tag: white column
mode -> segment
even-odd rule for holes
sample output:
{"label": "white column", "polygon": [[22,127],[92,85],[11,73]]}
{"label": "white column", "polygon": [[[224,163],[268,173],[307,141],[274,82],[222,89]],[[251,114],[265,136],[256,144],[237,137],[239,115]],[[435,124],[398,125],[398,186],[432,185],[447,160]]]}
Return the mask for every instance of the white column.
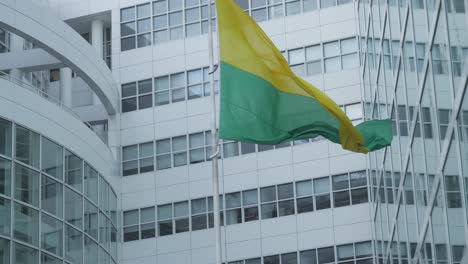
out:
{"label": "white column", "polygon": [[[102,20],[93,20],[91,23],[91,43],[92,45],[95,49],[100,59],[103,60],[104,56],[104,24]],[[101,104],[100,103],[100,101],[98,97],[93,92],[93,105]]]}
{"label": "white column", "polygon": [[62,103],[66,106],[70,108],[71,108],[72,104],[72,89],[73,85],[72,80],[72,72],[70,68],[61,68],[60,71],[60,98]]}
{"label": "white column", "polygon": [[99,57],[99,58],[103,59],[104,58],[104,54],[103,50],[104,46],[104,38],[103,40],[104,34],[104,25],[102,20],[93,20],[91,23],[91,37],[92,45],[96,50]]}
{"label": "white column", "polygon": [[[23,51],[24,41],[22,38],[14,34],[10,34],[10,40],[9,44],[10,52],[18,52]],[[15,79],[20,80],[22,80],[23,72],[21,69],[11,69],[10,72],[10,76]]]}

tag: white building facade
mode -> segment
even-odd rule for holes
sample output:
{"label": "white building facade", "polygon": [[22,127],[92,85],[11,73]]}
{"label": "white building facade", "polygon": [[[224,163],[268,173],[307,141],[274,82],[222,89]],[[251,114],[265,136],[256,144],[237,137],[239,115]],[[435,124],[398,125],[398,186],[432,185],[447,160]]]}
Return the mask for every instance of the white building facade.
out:
{"label": "white building facade", "polygon": [[[78,263],[133,264],[148,263],[215,264],[211,163],[209,66],[207,28],[210,21],[216,26],[216,17],[208,18],[208,1],[204,0],[0,0],[0,263]],[[464,62],[468,46],[466,1],[340,0],[236,0],[238,4],[256,20],[282,52],[295,72],[321,89],[341,106],[355,124],[371,118],[393,118],[395,136],[391,147],[368,155],[343,151],[341,146],[319,138],[268,146],[220,140],[220,178],[223,263],[232,264],[393,263],[467,263],[468,209],[468,105],[466,96],[468,69]],[[214,73],[217,93],[221,92],[218,85],[219,71]]]}

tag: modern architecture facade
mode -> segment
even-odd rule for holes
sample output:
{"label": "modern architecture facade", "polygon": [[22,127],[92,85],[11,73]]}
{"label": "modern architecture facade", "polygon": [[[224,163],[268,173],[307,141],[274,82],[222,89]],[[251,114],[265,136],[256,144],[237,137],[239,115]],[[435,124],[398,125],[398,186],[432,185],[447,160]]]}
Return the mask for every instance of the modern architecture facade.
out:
{"label": "modern architecture facade", "polygon": [[[208,23],[216,24],[216,14],[208,18],[208,0],[0,0],[0,263],[85,263],[126,264],[155,263],[206,264],[215,263],[215,244],[211,171],[211,113],[209,79]],[[282,52],[294,71],[329,95],[356,124],[368,119],[389,118],[393,120],[394,138],[391,147],[366,155],[344,151],[341,146],[319,138],[290,142],[272,146],[220,140],[221,233],[224,264],[393,263],[468,263],[468,99],[466,95],[468,70],[465,60],[468,49],[468,3],[463,0],[274,0],[235,0],[241,7],[256,20]],[[220,93],[219,70],[214,73],[216,93]],[[215,62],[220,53],[214,48]]]}

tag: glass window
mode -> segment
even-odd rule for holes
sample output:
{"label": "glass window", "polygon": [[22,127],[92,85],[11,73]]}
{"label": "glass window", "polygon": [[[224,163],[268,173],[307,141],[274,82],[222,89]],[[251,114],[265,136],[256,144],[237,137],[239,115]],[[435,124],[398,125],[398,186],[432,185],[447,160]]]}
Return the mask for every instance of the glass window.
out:
{"label": "glass window", "polygon": [[62,253],[63,234],[62,225],[62,221],[56,220],[56,219],[46,215],[47,214],[42,214],[41,219],[41,237],[42,249],[50,252],[61,257]]}
{"label": "glass window", "polygon": [[333,262],[335,261],[335,257],[334,248],[332,247],[328,247],[326,248],[322,248],[318,249],[318,262],[319,264],[324,263],[328,263]]}
{"label": "glass window", "polygon": [[11,180],[11,162],[0,158],[0,193],[5,195],[10,196]]}
{"label": "glass window", "polygon": [[[0,197],[0,215],[3,217],[0,217],[0,235],[9,236],[10,236],[10,211],[11,213],[10,205],[10,201],[6,199]],[[0,260],[2,259],[1,256],[1,248],[0,251]]]}
{"label": "glass window", "polygon": [[346,260],[350,260],[354,259],[354,249],[353,244],[349,244],[345,245],[337,246],[337,249],[338,261]]}
{"label": "glass window", "polygon": [[96,204],[98,204],[98,172],[86,163],[84,165],[84,170],[85,190],[84,190],[86,197],[87,197]]}
{"label": "glass window", "polygon": [[324,55],[327,57],[339,56],[340,54],[340,45],[338,41],[333,41],[335,42],[331,42],[323,44],[324,50]]}
{"label": "glass window", "polygon": [[354,38],[350,38],[342,40],[341,41],[341,53],[344,54],[352,53],[357,51],[357,42],[355,38],[353,37]]}
{"label": "glass window", "polygon": [[159,236],[171,235],[173,233],[172,216],[172,204],[168,204],[166,205],[162,205],[158,206],[158,230]]}
{"label": "glass window", "polygon": [[14,250],[13,263],[18,264],[25,264],[38,263],[39,259],[39,257],[38,250],[28,247],[18,243],[14,243]]}
{"label": "glass window", "polygon": [[5,120],[0,118],[0,154],[5,155],[11,157],[12,145],[12,126],[11,122]]}
{"label": "glass window", "polygon": [[171,159],[171,153],[170,155],[171,149],[171,143],[170,139],[162,139],[164,140],[160,140],[156,141],[156,151],[157,155],[156,159],[157,169],[162,169],[169,168],[172,166]]}
{"label": "glass window", "polygon": [[62,179],[63,171],[63,148],[59,145],[51,141],[44,137],[42,137],[42,171],[50,175],[56,177],[54,178]]}
{"label": "glass window", "polygon": [[329,177],[326,177],[322,178],[314,179],[314,188],[316,207],[317,210],[323,209],[330,208],[330,196],[329,191],[330,193],[330,188]]}
{"label": "glass window", "polygon": [[241,223],[242,221],[242,216],[241,209],[239,208],[241,205],[241,193],[239,192],[235,192],[237,193],[232,193],[224,195],[226,196],[226,224],[228,225],[232,224]]}
{"label": "glass window", "polygon": [[286,14],[287,16],[292,15],[299,14],[301,10],[301,5],[300,1],[296,1],[292,2],[286,3]]}
{"label": "glass window", "polygon": [[0,262],[5,264],[9,264],[10,262],[10,243],[8,240],[1,238],[0,239]]}
{"label": "glass window", "polygon": [[108,184],[104,179],[103,177],[99,177],[99,208],[105,212],[108,213],[109,209],[109,193],[110,193]]}
{"label": "glass window", "polygon": [[39,134],[33,132],[27,129],[20,126],[16,126],[16,158],[17,160],[34,167],[39,168]]}
{"label": "glass window", "polygon": [[68,225],[65,225],[65,259],[74,263],[82,263],[83,245],[83,236],[81,232],[75,229]]}
{"label": "glass window", "polygon": [[63,204],[62,184],[45,175],[40,176],[42,180],[41,205],[42,209],[56,216],[62,218]]}
{"label": "glass window", "polygon": [[294,194],[293,183],[287,183],[289,184],[278,185],[278,198],[279,200],[284,199],[288,199],[293,198]]}
{"label": "glass window", "polygon": [[65,187],[65,220],[69,223],[79,228],[83,228],[82,227],[83,203],[81,195],[80,195],[74,191],[67,187],[66,189]]}
{"label": "glass window", "polygon": [[279,255],[276,255],[272,256],[267,256],[263,258],[263,263],[266,264],[280,264],[280,257]]}
{"label": "glass window", "polygon": [[187,164],[187,155],[186,148],[187,148],[186,135],[172,138],[172,149],[173,153],[174,167],[185,165]]}
{"label": "glass window", "polygon": [[89,235],[96,239],[98,239],[98,208],[91,203],[85,199],[84,212],[84,231]]}
{"label": "glass window", "polygon": [[98,258],[98,245],[91,239],[86,236],[85,235],[84,244],[84,263],[87,264],[94,264]]}
{"label": "glass window", "polygon": [[267,187],[261,188],[261,201],[264,202],[275,201],[276,199],[276,190],[275,186],[270,186],[272,187]]}
{"label": "glass window", "polygon": [[174,209],[175,227],[175,231],[176,233],[187,232],[190,230],[189,221],[189,216],[188,218],[189,212],[188,201],[183,201],[185,202],[179,202],[174,204]]}
{"label": "glass window", "polygon": [[[125,23],[121,24],[121,36],[123,37],[131,35],[134,35],[136,32],[136,26],[135,22],[127,22],[129,23]],[[122,91],[122,96],[124,96],[124,91]]]}
{"label": "glass window", "polygon": [[15,173],[15,198],[19,200],[30,204],[35,206],[39,206],[39,173],[24,166],[16,164]]}
{"label": "glass window", "polygon": [[72,153],[66,150],[65,155],[65,182],[72,187],[81,192],[82,190],[83,175],[82,174],[82,160],[78,157]]}
{"label": "glass window", "polygon": [[340,70],[341,70],[341,62],[340,57],[333,57],[335,58],[331,58],[325,59],[325,70],[327,73],[336,72]]}
{"label": "glass window", "polygon": [[23,242],[38,246],[39,238],[39,215],[38,211],[26,206],[16,203],[15,202],[14,215],[14,219],[15,223],[14,228],[14,238],[19,240]]}
{"label": "glass window", "polygon": [[134,20],[135,18],[135,8],[133,7],[128,7],[130,8],[121,9],[121,19],[122,23],[124,21]]}
{"label": "glass window", "polygon": [[138,240],[139,238],[139,229],[138,225],[139,221],[138,216],[138,210],[132,210],[130,211],[125,211],[123,214],[123,224],[124,238],[124,242],[132,241],[134,240]]}
{"label": "glass window", "polygon": [[149,17],[151,14],[150,3],[146,4],[144,4],[137,6],[137,14],[138,18],[140,18]]}
{"label": "glass window", "polygon": [[339,190],[348,189],[349,187],[349,179],[348,174],[343,174],[339,175],[336,175],[332,177],[333,183],[333,190]]}
{"label": "glass window", "polygon": [[303,251],[300,252],[300,264],[316,264],[317,262],[316,251],[314,248],[313,250]]}
{"label": "glass window", "polygon": [[[125,51],[137,48],[136,47],[136,41],[135,37],[130,37],[126,38],[123,38],[121,41],[121,50],[124,51]],[[124,112],[132,111],[136,109],[130,110],[127,109],[132,107],[128,103],[125,108],[124,106],[122,110]]]}
{"label": "glass window", "polygon": [[300,48],[298,49],[291,50],[287,53],[289,53],[289,63],[292,65],[303,63],[304,63],[305,59],[305,53],[303,48]]}
{"label": "glass window", "polygon": [[281,264],[297,264],[297,253],[295,252],[291,253],[285,254],[281,254]]}
{"label": "glass window", "polygon": [[140,211],[140,219],[141,239],[143,239],[155,237],[155,207],[150,207],[146,208],[142,208]]}

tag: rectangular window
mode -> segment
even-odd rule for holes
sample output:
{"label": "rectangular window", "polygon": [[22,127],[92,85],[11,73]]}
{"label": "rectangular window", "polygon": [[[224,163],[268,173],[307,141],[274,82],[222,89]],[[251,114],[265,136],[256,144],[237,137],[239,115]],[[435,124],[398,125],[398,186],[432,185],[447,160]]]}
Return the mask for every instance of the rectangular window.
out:
{"label": "rectangular window", "polygon": [[126,242],[131,241],[140,239],[139,238],[139,225],[138,227],[139,219],[138,210],[132,210],[128,211],[123,212],[123,222],[124,242]]}
{"label": "rectangular window", "polygon": [[199,198],[201,199],[197,199],[191,200],[191,209],[192,231],[200,230],[209,228],[208,227],[208,223],[207,204],[207,199],[205,198]]}
{"label": "rectangular window", "polygon": [[187,232],[190,230],[189,219],[189,205],[188,201],[186,201],[182,202],[174,203],[174,214],[175,232],[178,233]]}
{"label": "rectangular window", "polygon": [[259,219],[258,198],[258,193],[257,189],[253,189],[251,190],[243,191],[242,194],[242,200],[244,215],[244,222],[254,221]]}
{"label": "rectangular window", "polygon": [[310,212],[314,210],[313,194],[312,181],[313,180],[306,180],[304,181],[296,182],[296,200],[297,212],[300,213]]}
{"label": "rectangular window", "polygon": [[26,164],[34,167],[39,169],[39,143],[40,145],[39,138],[39,134],[33,132],[27,129],[17,125],[16,128],[16,160],[20,161]]}
{"label": "rectangular window", "polygon": [[238,223],[242,223],[241,192],[236,192],[234,193],[229,193],[225,195],[226,205],[226,225],[236,224]]}
{"label": "rectangular window", "polygon": [[11,157],[12,149],[12,126],[11,122],[8,121],[0,118],[0,154],[6,156]]}
{"label": "rectangular window", "polygon": [[157,207],[158,211],[158,232],[159,236],[164,236],[173,234],[173,219],[172,204],[168,204],[164,205],[160,205]]}
{"label": "rectangular window", "polygon": [[140,235],[141,239],[143,239],[155,237],[155,207],[146,207],[148,208],[144,208],[140,209]]}
{"label": "rectangular window", "polygon": [[83,163],[82,159],[72,153],[68,151],[65,151],[65,182],[70,186],[81,192],[82,192],[83,182]]}
{"label": "rectangular window", "polygon": [[322,177],[324,178],[320,178],[314,179],[313,184],[314,188],[315,200],[315,206],[316,210],[326,209],[331,207],[330,198],[330,182],[329,177]]}
{"label": "rectangular window", "polygon": [[59,182],[43,174],[41,176],[42,184],[41,201],[41,205],[42,209],[62,219],[63,212],[62,214],[63,208],[63,201],[62,184]]}
{"label": "rectangular window", "polygon": [[23,202],[30,204],[34,206],[39,206],[39,182],[40,178],[39,173],[24,166],[17,164],[15,166],[15,198]]}

